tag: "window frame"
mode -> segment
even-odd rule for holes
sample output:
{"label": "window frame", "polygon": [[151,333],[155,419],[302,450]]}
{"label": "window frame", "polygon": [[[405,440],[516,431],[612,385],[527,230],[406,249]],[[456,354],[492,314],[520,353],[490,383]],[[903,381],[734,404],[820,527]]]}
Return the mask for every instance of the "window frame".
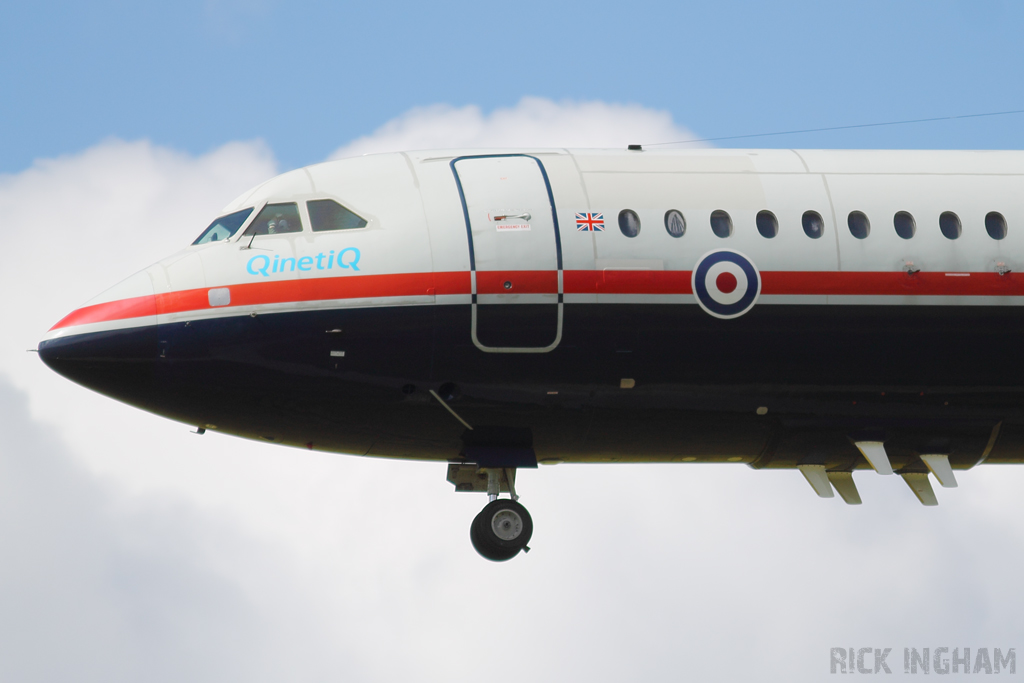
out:
{"label": "window frame", "polygon": [[[642,229],[642,222],[637,212],[629,208],[625,208],[618,211],[617,222],[621,234],[630,239],[634,239],[639,236]],[[634,234],[628,234],[624,228],[623,223],[623,218],[627,215],[632,215],[632,217],[636,219],[636,230]]]}
{"label": "window frame", "polygon": [[[356,211],[336,197],[332,196],[319,196],[302,200],[302,207],[309,226],[309,231],[314,235],[333,233],[349,233],[362,230],[368,230],[371,226],[371,219]],[[318,231],[313,229],[313,223],[312,218],[309,212],[309,203],[319,201],[331,201],[366,223],[362,227]]]}
{"label": "window frame", "polygon": [[[897,236],[906,241],[912,240],[916,235],[916,219],[910,211],[900,210],[893,213],[893,226]],[[907,216],[910,220],[910,235],[906,236],[902,235],[896,220],[901,216]]]}
{"label": "window frame", "polygon": [[[735,231],[735,226],[731,215],[727,210],[721,209],[715,209],[709,215],[709,227],[711,227],[713,235],[720,239],[728,239],[732,237]],[[724,216],[727,222],[729,231],[727,235],[720,235],[715,229],[715,225],[714,221],[717,213]]]}
{"label": "window frame", "polygon": [[[687,228],[687,224],[685,216],[681,210],[675,209],[670,209],[665,212],[663,221],[667,234],[674,239],[678,239],[685,236]],[[678,214],[682,222],[682,231],[677,235],[672,233],[669,229],[669,216],[674,213]]]}
{"label": "window frame", "polygon": [[[801,215],[801,226],[804,233],[808,238],[816,240],[823,238],[826,231],[826,225],[825,220],[822,214],[815,210],[806,210]],[[808,229],[808,221],[816,218],[820,226],[819,234],[813,235]]]}
{"label": "window frame", "polygon": [[[309,217],[305,213],[305,201],[300,199],[293,199],[291,200],[268,200],[261,203],[240,230],[236,242],[249,238],[272,237],[280,238],[290,235],[300,235],[307,232]],[[299,218],[300,230],[281,233],[250,235],[245,234],[251,226],[267,207],[271,205],[281,205],[283,204],[295,204],[297,213]]]}
{"label": "window frame", "polygon": [[[780,229],[778,219],[775,213],[767,209],[761,209],[755,216],[755,226],[762,238],[769,239],[775,239],[779,234]],[[766,235],[764,231],[761,228],[760,220],[763,215],[769,217],[770,217],[774,231],[771,235]]]}
{"label": "window frame", "polygon": [[[996,211],[990,211],[985,214],[984,221],[986,232],[991,239],[998,241],[1004,240],[1008,235],[1008,222],[1002,212]],[[989,218],[992,216],[997,216],[1001,225],[1002,232],[1000,237],[994,236],[989,226]]]}
{"label": "window frame", "polygon": [[247,229],[249,224],[259,212],[255,208],[259,205],[254,205],[250,207],[246,207],[217,216],[214,221],[244,211],[248,209],[250,213],[233,234],[222,240],[210,241],[203,243],[199,243],[199,239],[201,239],[212,226],[212,221],[204,230],[189,246],[207,246],[211,244],[222,244],[231,243],[237,240],[242,233]]}
{"label": "window frame", "polygon": [[[960,238],[963,234],[963,224],[958,214],[952,211],[942,211],[938,217],[938,221],[940,232],[947,240],[954,241]],[[948,216],[951,216],[955,221],[956,233],[953,237],[948,234],[943,226],[943,219]]]}
{"label": "window frame", "polygon": [[[871,235],[871,222],[865,211],[856,210],[852,210],[848,213],[847,220],[847,224],[848,230],[851,236],[858,240],[865,240]],[[855,214],[863,218],[863,225],[865,229],[863,236],[857,234],[851,222]]]}

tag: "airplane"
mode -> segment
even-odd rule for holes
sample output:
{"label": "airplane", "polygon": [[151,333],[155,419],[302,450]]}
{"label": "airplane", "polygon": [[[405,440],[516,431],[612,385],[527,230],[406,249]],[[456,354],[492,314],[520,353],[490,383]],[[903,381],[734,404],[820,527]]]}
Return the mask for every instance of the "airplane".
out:
{"label": "airplane", "polygon": [[435,150],[371,155],[316,164],[277,176],[235,198],[191,245],[119,283],[60,320],[37,346],[42,361],[66,378],[117,400],[197,428],[309,450],[444,462],[455,491],[487,493],[488,502],[470,526],[471,543],[488,560],[505,561],[528,549],[534,523],[515,489],[516,470],[541,464],[607,462],[743,463],[755,469],[799,470],[818,496],[861,504],[853,472],[898,473],[923,505],[938,504],[929,475],[945,488],[957,487],[954,471],[1024,459],[1024,153],[1011,151],[903,151],[722,149],[656,150],[632,144],[626,149]]}

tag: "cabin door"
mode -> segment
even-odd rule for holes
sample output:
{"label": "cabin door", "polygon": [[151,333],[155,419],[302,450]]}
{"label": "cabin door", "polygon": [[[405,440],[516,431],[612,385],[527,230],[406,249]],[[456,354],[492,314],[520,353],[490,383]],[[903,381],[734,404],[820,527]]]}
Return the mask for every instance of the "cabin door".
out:
{"label": "cabin door", "polygon": [[474,344],[483,351],[503,353],[533,353],[550,351],[558,345],[562,332],[562,265],[560,239],[553,196],[546,172],[539,159],[525,155],[489,155],[457,158],[451,162],[460,194],[468,238],[471,270],[472,304],[471,333]]}

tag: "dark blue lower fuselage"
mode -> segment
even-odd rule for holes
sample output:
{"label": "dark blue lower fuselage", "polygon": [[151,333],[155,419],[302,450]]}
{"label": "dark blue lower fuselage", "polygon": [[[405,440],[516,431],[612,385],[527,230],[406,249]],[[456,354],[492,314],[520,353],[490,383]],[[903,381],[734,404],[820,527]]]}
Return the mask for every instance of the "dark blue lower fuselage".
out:
{"label": "dark blue lower fuselage", "polygon": [[[434,389],[473,427],[529,429],[538,459],[573,461],[734,461],[775,468],[816,461],[831,467],[867,467],[851,440],[869,434],[885,440],[893,465],[914,467],[920,452],[949,452],[953,466],[1024,461],[1024,319],[1014,306],[759,306],[741,318],[720,321],[692,305],[566,304],[560,345],[549,353],[484,353],[470,339],[471,310],[468,305],[360,308],[246,315],[72,336],[42,342],[39,354],[50,367],[80,384],[140,408],[190,424],[288,445],[374,456],[458,460],[466,430],[429,392]],[[526,306],[506,308],[500,317],[480,320],[479,335],[510,345],[543,344],[551,332],[548,312]]]}

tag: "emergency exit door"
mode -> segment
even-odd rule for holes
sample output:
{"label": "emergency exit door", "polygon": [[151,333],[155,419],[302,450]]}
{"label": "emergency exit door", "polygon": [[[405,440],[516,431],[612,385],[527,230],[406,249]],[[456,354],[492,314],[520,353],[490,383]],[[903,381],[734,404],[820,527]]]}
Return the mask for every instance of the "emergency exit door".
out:
{"label": "emergency exit door", "polygon": [[560,238],[553,196],[546,172],[540,160],[527,155],[488,155],[456,158],[450,163],[459,189],[466,226],[471,268],[472,306],[471,333],[474,344],[484,352],[533,353],[552,351],[558,344],[562,333],[562,264]]}

